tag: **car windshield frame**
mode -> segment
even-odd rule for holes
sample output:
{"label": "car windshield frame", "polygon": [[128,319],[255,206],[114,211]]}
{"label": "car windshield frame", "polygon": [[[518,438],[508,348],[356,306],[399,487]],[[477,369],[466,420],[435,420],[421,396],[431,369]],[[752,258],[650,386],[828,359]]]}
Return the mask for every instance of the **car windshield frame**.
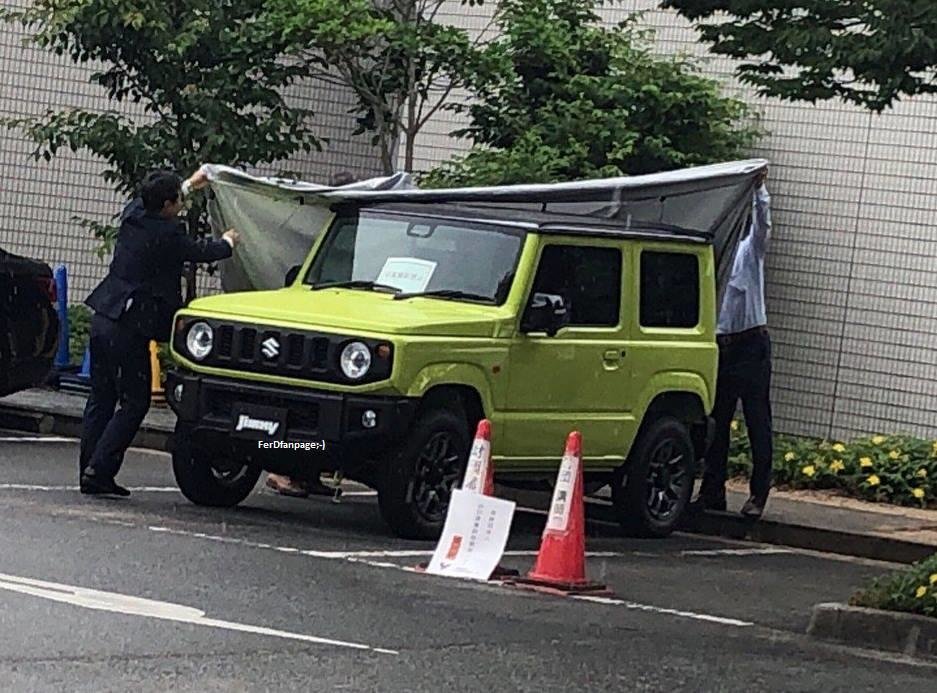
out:
{"label": "car windshield frame", "polygon": [[302,285],[312,290],[323,289],[332,287],[371,291],[376,289],[366,285],[375,283],[364,280],[351,280],[347,282],[332,282],[318,283],[313,280],[339,231],[349,224],[358,225],[363,215],[372,218],[408,223],[407,234],[414,227],[429,227],[429,237],[441,226],[509,235],[517,238],[519,242],[510,270],[510,280],[500,293],[487,300],[433,296],[434,290],[423,292],[412,292],[401,290],[392,292],[406,298],[420,297],[424,292],[426,298],[498,306],[504,305],[511,291],[521,259],[529,230],[522,225],[465,217],[441,216],[362,208],[338,213],[328,227],[302,280]]}

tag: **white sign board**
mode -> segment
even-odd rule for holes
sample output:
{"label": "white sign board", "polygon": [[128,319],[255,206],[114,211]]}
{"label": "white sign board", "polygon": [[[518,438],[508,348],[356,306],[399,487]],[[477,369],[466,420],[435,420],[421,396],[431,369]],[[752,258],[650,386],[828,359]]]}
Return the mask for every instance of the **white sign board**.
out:
{"label": "white sign board", "polygon": [[379,275],[375,281],[379,284],[383,284],[395,287],[406,293],[416,293],[425,291],[436,269],[437,263],[416,258],[402,257],[388,257]]}
{"label": "white sign board", "polygon": [[578,474],[577,466],[579,461],[575,455],[565,455],[562,460],[561,466],[558,474],[550,509],[546,529],[554,531],[565,531],[568,527],[573,488]]}
{"label": "white sign board", "polygon": [[497,566],[503,554],[508,538],[516,503],[460,489],[454,489],[448,510],[447,519],[439,542],[427,569],[428,573],[447,576],[487,581]]}

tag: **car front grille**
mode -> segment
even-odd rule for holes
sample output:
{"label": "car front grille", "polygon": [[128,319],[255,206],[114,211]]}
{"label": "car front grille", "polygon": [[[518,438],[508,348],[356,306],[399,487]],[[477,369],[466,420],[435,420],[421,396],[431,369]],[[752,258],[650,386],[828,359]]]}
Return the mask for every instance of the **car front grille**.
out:
{"label": "car front grille", "polygon": [[[199,365],[230,370],[288,377],[321,382],[348,383],[348,379],[341,373],[338,363],[341,351],[352,338],[315,332],[200,318],[212,326],[215,336],[215,343],[212,352]],[[371,371],[359,383],[373,382],[390,377],[391,359],[374,359]],[[178,353],[186,354],[185,329],[176,333],[174,346]],[[374,347],[386,343],[363,340]]]}

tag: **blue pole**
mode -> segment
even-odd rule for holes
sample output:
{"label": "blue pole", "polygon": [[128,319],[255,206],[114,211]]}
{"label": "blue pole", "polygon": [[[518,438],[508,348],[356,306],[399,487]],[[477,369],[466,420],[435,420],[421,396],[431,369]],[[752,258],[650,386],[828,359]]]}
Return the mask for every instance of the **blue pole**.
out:
{"label": "blue pole", "polygon": [[91,360],[90,351],[90,347],[86,347],[80,371],[78,377],[83,380],[90,380],[90,364]]}
{"label": "blue pole", "polygon": [[67,309],[68,303],[67,293],[68,287],[66,266],[64,264],[58,266],[54,271],[54,278],[57,295],[57,310],[59,321],[59,337],[58,348],[53,365],[58,369],[66,368],[70,362],[69,349],[69,326]]}

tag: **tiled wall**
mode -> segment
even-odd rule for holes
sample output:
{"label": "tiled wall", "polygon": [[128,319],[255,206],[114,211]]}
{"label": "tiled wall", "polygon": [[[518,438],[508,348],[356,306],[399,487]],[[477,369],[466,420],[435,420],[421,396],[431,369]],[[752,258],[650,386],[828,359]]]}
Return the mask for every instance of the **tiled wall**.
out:
{"label": "tiled wall", "polygon": [[[89,156],[62,151],[50,162],[32,160],[33,145],[17,132],[0,128],[0,248],[41,259],[54,266],[64,262],[69,267],[70,301],[81,302],[105,272],[107,259],[100,259],[95,252],[100,243],[71,219],[76,216],[104,221],[120,210],[121,202],[100,178],[104,163]],[[75,66],[69,61],[33,47],[23,48],[23,34],[17,25],[0,23],[0,118],[29,116],[71,107],[99,110],[112,108],[99,89],[87,81],[95,66]],[[326,92],[314,85],[296,85],[287,97],[316,111],[317,133],[332,140],[323,152],[299,155],[295,160],[262,169],[265,173],[285,168],[311,180],[325,180],[340,169],[363,175],[380,174],[379,162],[366,138],[351,138],[353,124],[345,114],[351,103],[348,95],[331,89]],[[127,114],[142,118],[142,108],[129,103],[121,109]],[[0,7],[23,7],[30,0],[0,0]],[[205,276],[200,291],[216,291],[216,282]]]}
{"label": "tiled wall", "polygon": [[[937,437],[937,316],[937,280],[933,271],[937,233],[933,225],[937,204],[932,193],[937,167],[937,98],[917,98],[880,117],[837,103],[793,104],[757,99],[733,82],[731,62],[710,58],[705,72],[725,80],[728,89],[751,100],[763,113],[768,135],[753,154],[770,159],[775,232],[769,263],[768,309],[775,345],[774,406],[778,430],[811,435],[847,436],[870,431],[904,431]],[[116,210],[117,201],[99,179],[100,164],[86,157],[64,154],[49,164],[29,160],[30,144],[4,131],[0,135],[0,246],[57,262],[67,262],[72,269],[73,298],[88,292],[105,268],[94,256],[95,242],[69,220],[74,214],[104,217]],[[0,26],[0,116],[34,113],[68,104],[102,108],[105,102],[85,82],[88,71],[19,45],[21,35],[10,26]],[[339,168],[378,173],[377,162],[365,140],[351,141],[345,99],[310,87],[299,87],[295,95],[318,109],[334,143],[326,153],[301,158],[294,167],[307,177],[321,179]],[[632,0],[602,10],[607,21],[616,21],[636,10],[647,10],[643,22],[657,29],[660,51],[705,54],[690,28],[674,14],[657,10],[654,0]],[[468,145],[448,136],[460,124],[447,112],[431,121],[417,144],[415,170],[427,169]],[[450,0],[439,19],[480,32],[489,24],[492,3],[472,9]],[[2,0],[4,7],[27,0]]]}
{"label": "tiled wall", "polygon": [[[727,89],[758,106],[769,134],[752,154],[770,159],[775,233],[768,268],[768,308],[775,348],[773,389],[776,426],[780,431],[821,436],[850,436],[872,431],[904,431],[937,438],[937,261],[937,196],[933,195],[937,176],[937,98],[916,98],[879,117],[841,103],[797,104],[759,99],[732,80],[733,64],[725,59],[709,57],[704,72],[725,81]],[[689,25],[673,13],[658,10],[655,0],[632,0],[602,9],[603,19],[615,23],[634,11],[646,11],[642,23],[656,29],[660,52],[706,54]],[[415,169],[427,169],[467,146],[447,136],[462,123],[445,113],[429,125],[417,148]],[[477,30],[487,24],[492,4],[470,10],[450,0],[442,20]]]}

